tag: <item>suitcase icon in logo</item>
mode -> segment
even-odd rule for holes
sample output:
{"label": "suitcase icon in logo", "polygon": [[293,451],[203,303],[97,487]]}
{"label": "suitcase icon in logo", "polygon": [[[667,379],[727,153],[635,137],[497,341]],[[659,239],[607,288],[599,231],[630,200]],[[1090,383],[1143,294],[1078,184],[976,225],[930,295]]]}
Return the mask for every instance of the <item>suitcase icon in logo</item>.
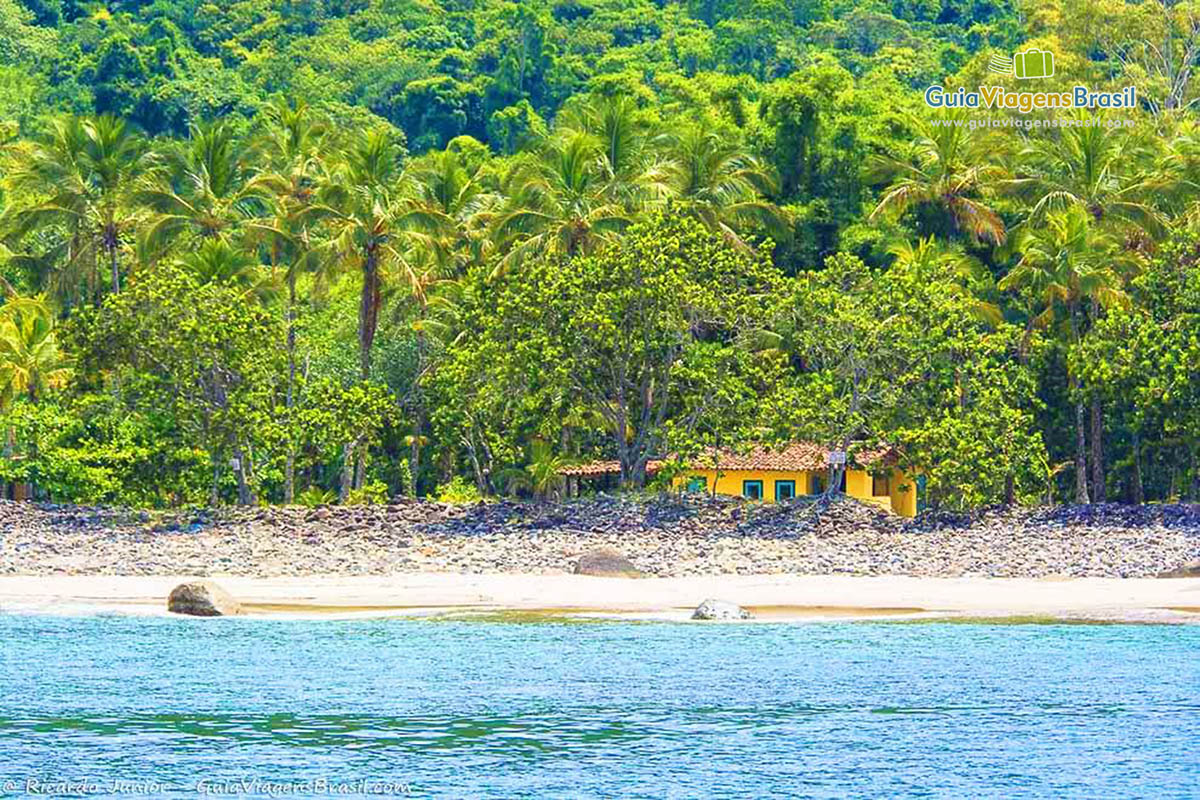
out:
{"label": "suitcase icon in logo", "polygon": [[1032,48],[1026,51],[1014,54],[1013,75],[1019,79],[1026,79],[1050,77],[1054,75],[1054,57],[1052,52]]}

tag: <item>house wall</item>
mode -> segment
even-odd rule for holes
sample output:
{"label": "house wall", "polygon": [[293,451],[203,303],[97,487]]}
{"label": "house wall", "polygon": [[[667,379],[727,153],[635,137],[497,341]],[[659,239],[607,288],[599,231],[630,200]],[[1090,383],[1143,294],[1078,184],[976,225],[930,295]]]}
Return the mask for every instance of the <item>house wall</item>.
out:
{"label": "house wall", "polygon": [[[826,470],[782,471],[769,470],[727,470],[697,469],[684,472],[673,481],[676,488],[685,489],[692,478],[703,477],[706,481],[706,491],[713,492],[715,483],[715,494],[742,496],[744,480],[762,480],[764,501],[773,502],[775,497],[775,481],[795,480],[796,496],[811,495],[815,476],[825,480],[828,474]],[[857,469],[846,469],[846,493],[855,498],[878,506],[883,510],[909,517],[916,515],[916,485],[900,470],[894,468],[889,476],[889,494],[874,497],[872,476],[868,471]]]}
{"label": "house wall", "polygon": [[917,513],[917,488],[915,478],[899,469],[892,469],[890,484],[890,498],[891,508],[893,512],[906,517],[915,517]]}
{"label": "house wall", "polygon": [[694,477],[705,477],[708,492],[713,492],[713,482],[716,481],[715,494],[741,496],[743,492],[743,482],[749,480],[760,480],[763,484],[763,500],[774,501],[775,493],[775,481],[794,480],[797,497],[811,493],[811,479],[812,471],[773,471],[727,470],[717,471],[709,469],[689,470],[675,480],[675,485],[681,488],[686,488],[688,481]]}

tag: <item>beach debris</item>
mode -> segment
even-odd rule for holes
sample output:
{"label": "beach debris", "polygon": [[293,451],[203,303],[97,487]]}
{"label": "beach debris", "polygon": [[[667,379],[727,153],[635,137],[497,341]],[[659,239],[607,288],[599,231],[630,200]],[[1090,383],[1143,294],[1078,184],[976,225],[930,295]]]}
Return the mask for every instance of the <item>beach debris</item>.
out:
{"label": "beach debris", "polygon": [[703,601],[695,610],[691,618],[697,620],[725,621],[750,619],[754,616],[745,609],[735,603],[711,598]]}
{"label": "beach debris", "polygon": [[637,578],[646,577],[646,573],[640,570],[628,559],[616,551],[607,549],[599,549],[583,553],[577,560],[574,570],[574,574],[602,577],[614,577]]}
{"label": "beach debris", "polygon": [[168,611],[180,614],[205,617],[239,615],[242,611],[240,604],[227,592],[213,581],[201,580],[181,584],[173,589],[167,599]]}

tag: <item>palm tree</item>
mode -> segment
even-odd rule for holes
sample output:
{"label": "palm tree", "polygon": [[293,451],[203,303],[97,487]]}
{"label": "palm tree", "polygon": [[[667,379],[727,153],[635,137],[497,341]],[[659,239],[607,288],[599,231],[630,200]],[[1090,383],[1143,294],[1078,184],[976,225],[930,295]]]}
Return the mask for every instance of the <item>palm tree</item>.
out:
{"label": "palm tree", "polygon": [[[1039,301],[1044,310],[1033,320],[1035,325],[1047,327],[1065,320],[1069,346],[1078,346],[1083,332],[1082,308],[1085,302],[1093,301],[1100,307],[1128,303],[1128,298],[1124,291],[1124,277],[1116,267],[1128,259],[1116,239],[1108,233],[1092,227],[1090,215],[1081,204],[1074,204],[1065,210],[1047,213],[1044,225],[1022,231],[1016,250],[1022,253],[1020,261],[998,284],[1000,290],[1019,289]],[[1084,406],[1075,373],[1068,372],[1069,390],[1075,401],[1076,447],[1075,462],[1077,503],[1089,503]]]}
{"label": "palm tree", "polygon": [[[49,225],[62,225],[66,230],[65,257],[67,282],[71,281],[79,264],[95,267],[97,252],[108,262],[110,292],[119,292],[121,279],[120,254],[122,239],[135,223],[136,212],[132,201],[138,181],[155,169],[156,159],[141,136],[120,119],[108,114],[95,117],[69,117],[53,121],[47,134],[20,153],[16,169],[8,180],[16,195],[42,198],[14,212],[15,231],[20,234]],[[94,290],[100,281],[90,275]]]}
{"label": "palm tree", "polygon": [[295,496],[295,445],[291,419],[296,400],[296,375],[297,280],[302,273],[317,273],[328,261],[313,240],[312,230],[324,214],[318,205],[316,195],[323,168],[321,158],[327,135],[326,125],[315,117],[304,102],[291,103],[279,98],[267,110],[257,153],[268,163],[248,184],[248,191],[262,196],[267,202],[266,216],[248,224],[250,232],[269,246],[272,274],[282,263],[286,288],[286,347],[288,362],[288,378],[285,401],[289,423],[288,447],[285,466],[284,502],[291,505]]}
{"label": "palm tree", "polygon": [[786,217],[776,205],[764,199],[778,191],[777,181],[770,170],[757,159],[714,131],[691,126],[671,140],[670,180],[673,190],[675,207],[693,217],[737,247],[744,249],[748,247],[737,228],[758,225],[780,239],[787,236]]}
{"label": "palm tree", "polygon": [[494,271],[499,275],[531,256],[569,257],[588,252],[622,232],[638,212],[662,203],[673,194],[670,163],[657,152],[664,139],[653,134],[630,99],[598,97],[562,113],[555,132],[545,140],[535,158],[522,162],[508,177],[503,187],[510,200],[497,217],[493,232],[505,254]]}
{"label": "palm tree", "polygon": [[[0,410],[6,410],[14,400],[23,397],[34,403],[48,390],[64,386],[73,374],[69,361],[59,349],[55,327],[56,315],[42,297],[22,297],[12,296],[0,309]],[[10,426],[5,432],[4,455],[10,456],[15,445],[13,431]]]}
{"label": "palm tree", "polygon": [[528,453],[528,464],[523,467],[516,467],[503,470],[498,478],[505,483],[509,493],[524,489],[532,492],[536,500],[542,501],[558,493],[565,486],[565,477],[561,470],[569,464],[569,460],[557,455],[546,441],[538,438],[531,442]]}
{"label": "palm tree", "polygon": [[355,138],[343,153],[343,158],[331,180],[320,191],[323,208],[328,214],[338,252],[361,273],[361,283],[358,331],[361,379],[365,381],[370,378],[371,350],[377,328],[382,299],[382,273],[392,263],[404,260],[393,243],[400,211],[400,169],[401,147],[390,132],[380,129],[366,132]]}
{"label": "palm tree", "polygon": [[244,153],[230,125],[224,120],[193,126],[189,140],[170,157],[170,170],[161,174],[158,179],[137,193],[137,200],[155,212],[155,218],[144,234],[147,249],[153,253],[160,253],[170,241],[188,232],[203,239],[234,235],[255,214],[259,197],[249,184],[250,172]]}
{"label": "palm tree", "polygon": [[490,250],[491,240],[487,230],[492,210],[500,201],[499,196],[486,187],[478,167],[471,170],[457,150],[448,149],[429,154],[413,163],[404,173],[405,198],[400,218],[401,226],[415,244],[432,253],[445,276],[461,275],[468,265],[482,262]]}
{"label": "palm tree", "polygon": [[435,295],[436,288],[462,274],[470,264],[481,262],[490,248],[486,224],[488,210],[498,198],[486,190],[478,171],[469,169],[456,149],[448,148],[418,160],[402,174],[395,200],[389,200],[387,258],[380,268],[381,285],[378,305],[401,292],[408,302],[393,304],[397,316],[414,308],[413,327],[415,335],[417,370],[400,402],[412,412],[413,434],[406,439],[410,447],[409,465],[415,494],[420,473],[421,447],[427,440],[423,433],[427,415],[422,384],[432,365],[429,329],[438,324],[430,310],[439,311],[444,305]]}
{"label": "palm tree", "polygon": [[232,246],[223,238],[204,240],[197,249],[180,257],[177,263],[201,285],[215,284],[243,290],[247,296],[253,295],[260,299],[266,299],[275,293],[270,276],[264,276],[252,251]]}
{"label": "palm tree", "polygon": [[[415,323],[418,369],[404,403],[413,411],[414,425],[410,463],[415,481],[419,474],[421,441],[425,416],[421,381],[430,365],[425,322],[432,288],[454,275],[483,252],[477,219],[492,198],[484,194],[482,184],[461,162],[458,155],[450,150],[419,162],[411,172],[400,174],[400,148],[387,132],[372,132],[361,137],[349,146],[342,165],[321,192],[321,212],[332,226],[337,249],[362,271],[359,323],[360,367],[363,381],[370,376],[370,353],[384,298],[401,289],[417,308]],[[361,456],[355,482],[361,483],[363,463]]]}
{"label": "palm tree", "polygon": [[6,407],[14,400],[23,396],[34,402],[47,391],[65,385],[72,373],[69,361],[59,348],[56,333],[56,316],[43,297],[13,297],[0,307],[0,407]]}
{"label": "palm tree", "polygon": [[1002,319],[1001,309],[995,304],[981,299],[975,292],[985,291],[992,286],[992,276],[979,260],[965,253],[960,246],[939,241],[931,237],[922,237],[915,243],[904,240],[894,242],[887,249],[887,253],[893,257],[892,268],[909,272],[923,281],[935,281],[950,288],[969,302],[975,316],[982,321],[994,324]]}
{"label": "palm tree", "polygon": [[[1190,197],[1195,187],[1187,178],[1192,159],[1187,137],[1174,139],[1169,156],[1154,169],[1150,163],[1151,153],[1142,134],[1095,124],[1096,118],[1081,111],[1074,119],[1080,124],[1059,129],[1061,134],[1053,140],[1038,136],[1021,152],[1022,172],[1006,185],[1034,202],[1024,224],[1038,224],[1049,211],[1075,206],[1085,209],[1094,222],[1116,230],[1118,225],[1126,232],[1126,249],[1139,249],[1144,241],[1160,238],[1166,231],[1162,216],[1149,199],[1169,197],[1173,194]],[[1092,500],[1103,500],[1105,493],[1103,446],[1104,429],[1100,395],[1094,393],[1091,400],[1092,480]],[[1100,306],[1095,297],[1089,299],[1092,319],[1100,315]]]}
{"label": "palm tree", "polygon": [[1168,139],[1167,150],[1160,162],[1153,178],[1148,183],[1149,190],[1168,201],[1169,206],[1191,226],[1200,220],[1200,201],[1195,200],[1200,190],[1200,125],[1190,119],[1178,120],[1177,126]]}
{"label": "palm tree", "polygon": [[[1152,189],[1151,176],[1141,170],[1150,155],[1144,143],[1136,134],[1099,125],[1079,125],[1059,129],[1060,135],[1053,139],[1041,136],[1031,138],[1019,157],[1023,165],[1019,176],[1004,183],[1011,189],[1034,200],[1027,218],[1036,224],[1051,210],[1060,210],[1072,205],[1080,205],[1099,223],[1120,220],[1138,227],[1154,237],[1162,233],[1163,225],[1160,215],[1146,200]],[[1090,120],[1082,115],[1075,119],[1082,124]]]}
{"label": "palm tree", "polygon": [[966,125],[967,119],[964,111],[954,110],[931,120],[916,118],[912,119],[915,135],[911,150],[904,158],[876,157],[869,163],[869,173],[878,179],[890,180],[890,185],[870,217],[877,218],[885,214],[902,214],[912,209],[933,208],[940,217],[949,223],[952,231],[965,233],[975,240],[999,244],[1005,240],[1005,225],[997,213],[981,199],[995,186],[1000,177],[1000,169],[989,163],[981,136]]}
{"label": "palm tree", "polygon": [[632,222],[632,214],[623,203],[613,201],[610,183],[597,167],[601,154],[599,142],[587,133],[570,132],[545,142],[536,158],[519,166],[509,177],[504,187],[509,197],[507,208],[498,215],[493,234],[505,253],[493,273],[498,276],[530,257],[570,257],[591,251],[605,241],[610,241]]}
{"label": "palm tree", "polygon": [[657,135],[631,98],[624,96],[593,95],[581,104],[567,109],[559,116],[558,130],[568,134],[581,133],[591,137],[598,145],[595,168],[604,186],[604,194],[608,199],[632,212],[669,197],[672,191],[668,161],[660,156],[659,150],[668,143],[666,137]]}

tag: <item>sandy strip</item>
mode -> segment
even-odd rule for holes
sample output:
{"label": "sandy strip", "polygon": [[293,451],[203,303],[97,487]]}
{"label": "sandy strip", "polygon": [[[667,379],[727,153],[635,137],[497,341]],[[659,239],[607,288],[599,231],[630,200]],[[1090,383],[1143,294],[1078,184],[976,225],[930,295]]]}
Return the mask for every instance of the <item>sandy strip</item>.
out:
{"label": "sandy strip", "polygon": [[[685,620],[696,605],[709,596],[749,606],[761,620],[810,620],[889,617],[1057,618],[1099,620],[1200,622],[1200,579],[1067,579],[867,577],[776,575],[733,575],[669,578],[629,579],[557,575],[424,573],[389,576],[328,576],[255,578],[211,576],[257,616],[387,616],[457,612],[519,611]],[[0,576],[0,612],[165,614],[165,597],[185,576]]]}

